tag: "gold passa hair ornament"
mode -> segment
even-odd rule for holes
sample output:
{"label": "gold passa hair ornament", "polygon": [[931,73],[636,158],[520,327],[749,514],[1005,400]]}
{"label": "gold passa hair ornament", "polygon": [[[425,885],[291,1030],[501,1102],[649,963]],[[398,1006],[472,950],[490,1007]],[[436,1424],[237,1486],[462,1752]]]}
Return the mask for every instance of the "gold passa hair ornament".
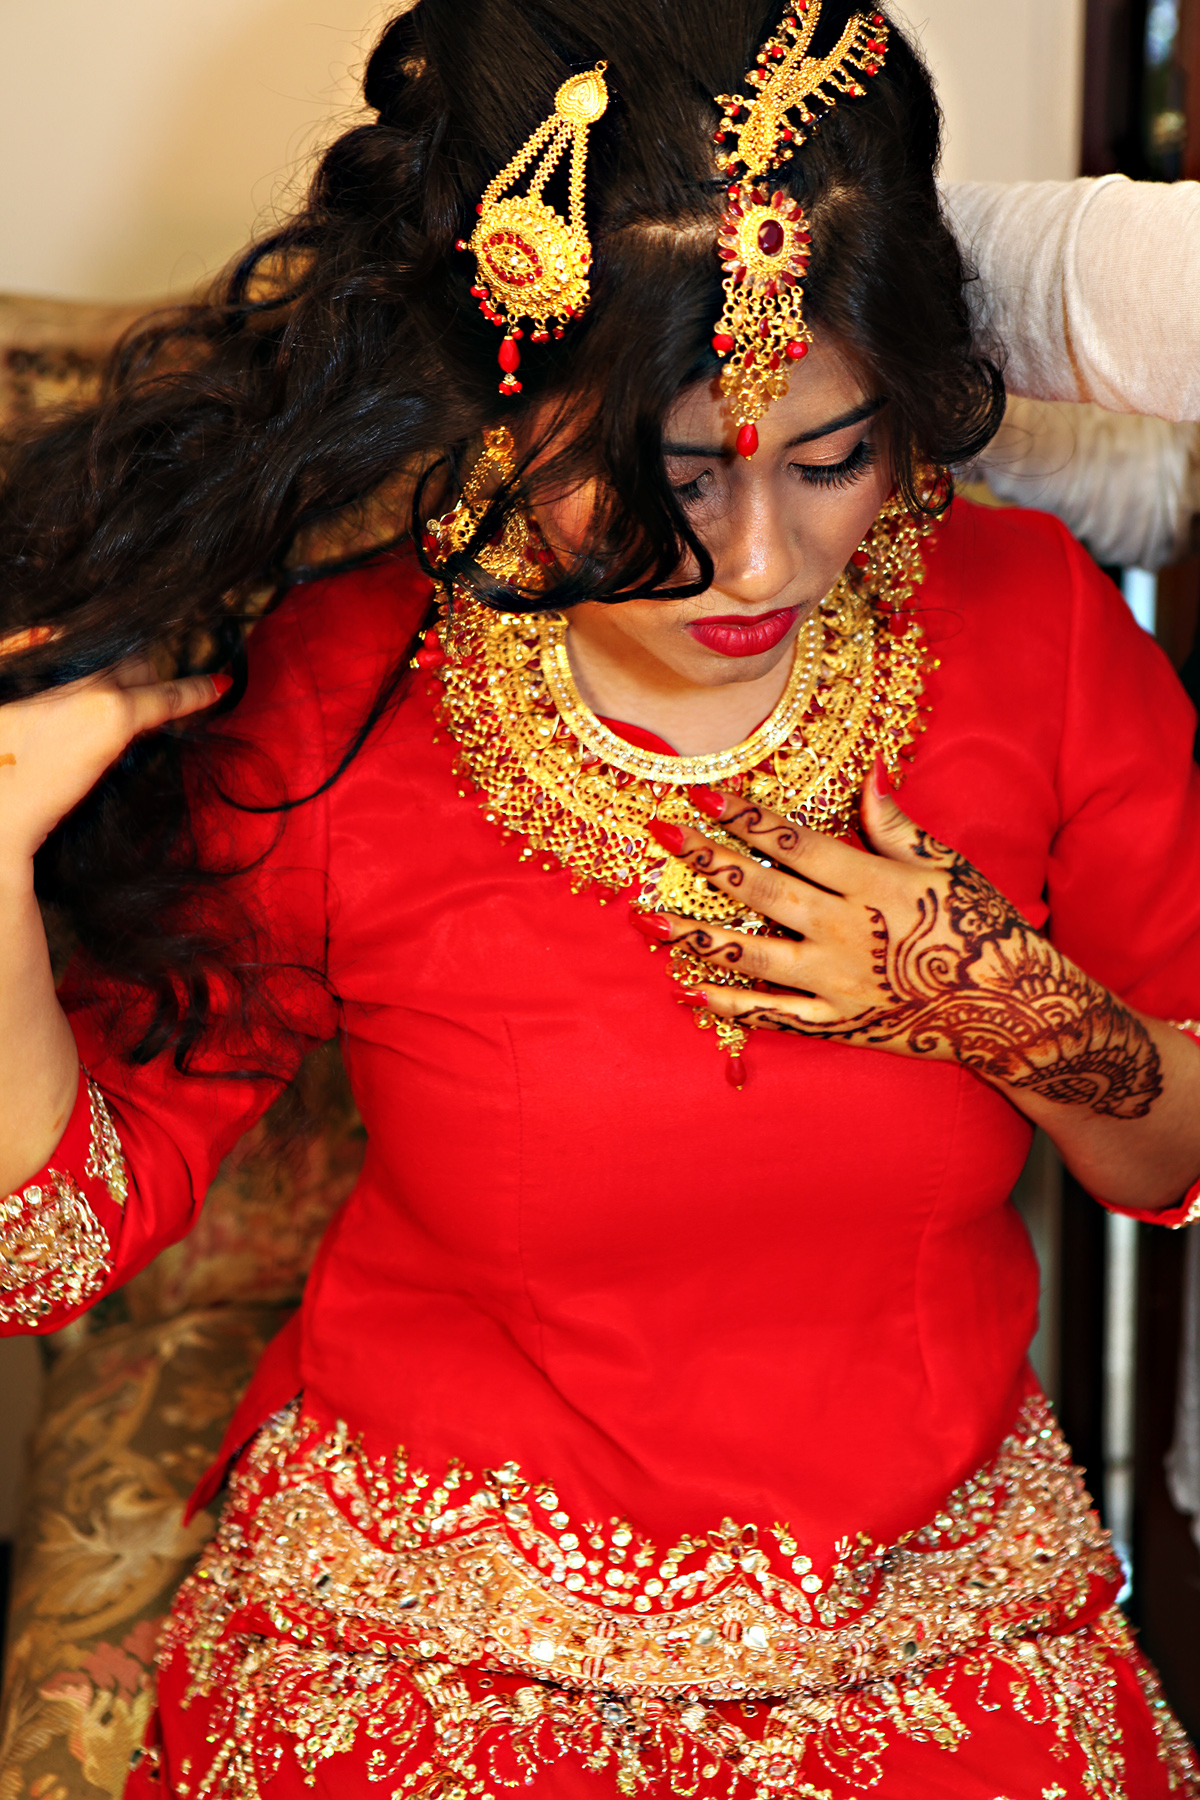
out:
{"label": "gold passa hair ornament", "polygon": [[734,148],[718,150],[717,167],[732,178],[718,234],[718,253],[725,266],[724,307],[712,341],[724,365],[720,386],[735,411],[738,453],[750,458],[758,448],[757,420],[787,391],[789,366],[806,356],[813,337],[803,318],[803,282],[809,264],[810,240],[803,210],[784,189],[768,187],[768,178],[805,141],[814,125],[844,97],[862,97],[866,91],[858,77],[878,74],[887,50],[887,25],[882,13],[852,15],[831,53],[819,59],[808,54],[821,12],[820,0],[795,0],[777,33],[764,43],[746,80],[756,93],[716,96],[724,116],[714,138],[719,146],[734,138]]}
{"label": "gold passa hair ornament", "polygon": [[[475,254],[478,278],[471,290],[486,318],[506,332],[497,354],[502,374],[500,393],[519,394],[521,318],[531,322],[530,342],[541,343],[562,336],[567,322],[587,308],[590,295],[591,250],[584,211],[588,130],[607,111],[606,61],[593,69],[570,77],[556,92],[554,110],[487,187],[477,207],[479,221],[469,240],[459,240],[456,248]],[[569,146],[568,218],[546,203],[542,192]],[[503,197],[544,150],[525,194]]]}

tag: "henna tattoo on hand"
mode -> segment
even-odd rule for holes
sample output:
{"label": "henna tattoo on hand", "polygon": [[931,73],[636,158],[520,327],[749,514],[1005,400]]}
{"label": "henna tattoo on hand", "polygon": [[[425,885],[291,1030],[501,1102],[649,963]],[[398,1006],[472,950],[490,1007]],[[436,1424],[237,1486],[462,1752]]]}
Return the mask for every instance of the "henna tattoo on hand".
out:
{"label": "henna tattoo on hand", "polygon": [[687,952],[710,966],[719,965],[727,969],[735,969],[743,960],[746,947],[745,941],[739,938],[720,944],[711,930],[702,924],[696,924],[687,928],[671,940],[671,949]]}
{"label": "henna tattoo on hand", "polygon": [[799,831],[787,821],[779,819],[774,815],[766,815],[761,807],[751,802],[742,802],[722,823],[722,829],[752,841],[772,858],[785,858],[799,847],[801,840]]}
{"label": "henna tattoo on hand", "polygon": [[710,881],[720,877],[727,889],[735,890],[743,886],[746,878],[744,867],[738,862],[722,862],[718,859],[723,855],[719,846],[707,840],[694,850],[688,853],[686,859],[694,871]]}
{"label": "henna tattoo on hand", "polygon": [[1145,1027],[1102,986],[1082,972],[1025,921],[1013,906],[963,857],[924,832],[918,832],[917,854],[947,875],[947,885],[929,886],[918,901],[914,923],[896,939],[880,911],[871,908],[876,948],[874,969],[883,997],[878,1005],[850,1019],[824,1024],[804,1022],[767,1004],[738,1014],[738,1022],[956,1060],[996,1085],[1032,1093],[1054,1103],[1087,1106],[1099,1114],[1126,1119],[1143,1118],[1162,1091],[1160,1057]]}

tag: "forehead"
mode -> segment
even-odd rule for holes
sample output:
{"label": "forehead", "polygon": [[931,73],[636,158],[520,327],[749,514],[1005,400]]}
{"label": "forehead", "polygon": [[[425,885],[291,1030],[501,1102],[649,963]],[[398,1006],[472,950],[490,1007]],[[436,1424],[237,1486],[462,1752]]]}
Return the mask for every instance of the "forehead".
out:
{"label": "forehead", "polygon": [[[761,442],[769,436],[783,442],[817,429],[875,397],[870,381],[831,338],[819,336],[808,357],[790,373],[788,392],[770,406],[758,425]],[[669,413],[664,432],[666,443],[733,444],[737,427],[725,397],[721,394],[719,374],[682,391]]]}

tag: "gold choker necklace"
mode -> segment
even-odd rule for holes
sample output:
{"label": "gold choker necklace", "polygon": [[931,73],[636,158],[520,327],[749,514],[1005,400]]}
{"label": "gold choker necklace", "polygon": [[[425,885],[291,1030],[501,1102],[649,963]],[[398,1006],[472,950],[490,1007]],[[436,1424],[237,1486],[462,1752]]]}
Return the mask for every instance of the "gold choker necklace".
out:
{"label": "gold choker necklace", "polygon": [[[647,831],[654,819],[698,828],[718,843],[746,852],[692,804],[688,789],[713,785],[745,796],[807,827],[842,835],[856,823],[860,790],[878,755],[896,785],[907,750],[923,726],[922,699],[926,652],[921,626],[903,606],[923,576],[921,542],[935,523],[889,501],[843,575],[800,629],[787,688],[769,718],[740,746],[700,756],[674,756],[634,745],[604,725],[580,698],[568,660],[568,618],[555,611],[499,615],[459,588],[416,663],[430,675],[440,721],[457,745],[462,792],[477,791],[488,820],[523,842],[520,856],[546,870],[565,869],[576,892],[593,886],[602,902],[624,892],[635,906],[761,933],[772,929],[768,921],[710,887],[681,860],[664,852]],[[695,1016],[735,1058],[730,1077],[740,1086],[745,1030],[702,1009]],[[672,972],[681,980],[746,985],[743,977],[672,950]]]}

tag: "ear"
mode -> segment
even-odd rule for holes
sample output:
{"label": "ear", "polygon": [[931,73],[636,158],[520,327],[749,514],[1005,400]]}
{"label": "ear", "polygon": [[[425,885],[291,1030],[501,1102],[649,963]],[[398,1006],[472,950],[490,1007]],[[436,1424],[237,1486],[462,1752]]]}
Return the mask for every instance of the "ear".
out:
{"label": "ear", "polygon": [[864,785],[861,798],[863,832],[871,847],[879,854],[892,860],[909,863],[928,862],[928,851],[921,855],[922,833],[900,808],[893,796],[885,767],[881,758],[877,757],[872,773]]}

